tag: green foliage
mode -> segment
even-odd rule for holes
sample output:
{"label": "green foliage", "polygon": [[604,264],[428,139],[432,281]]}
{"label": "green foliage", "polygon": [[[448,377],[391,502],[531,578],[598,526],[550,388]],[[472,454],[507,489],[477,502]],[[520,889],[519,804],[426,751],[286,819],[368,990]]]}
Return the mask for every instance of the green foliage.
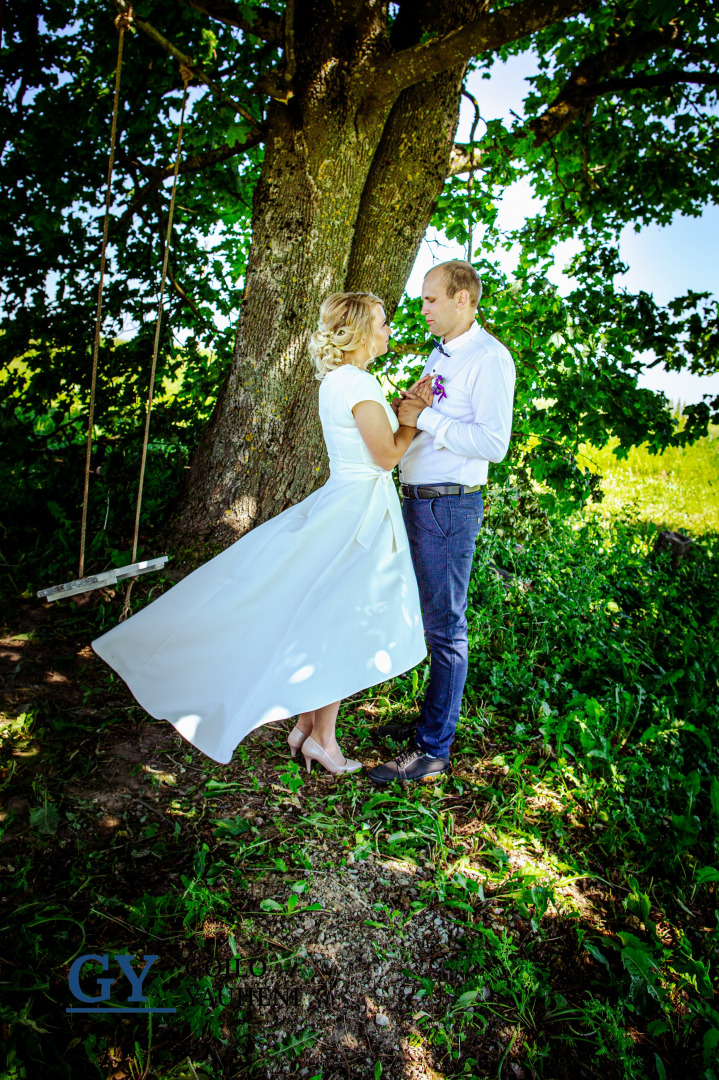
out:
{"label": "green foliage", "polygon": [[[107,8],[82,0],[62,4],[49,0],[37,10],[18,9],[4,30],[4,111],[10,140],[4,161],[8,197],[3,201],[4,234],[5,308],[9,315],[7,348],[20,356],[32,340],[43,370],[33,383],[53,396],[60,383],[87,386],[87,357],[91,335],[91,296],[102,224],[100,210],[109,149],[110,87],[116,59],[117,34]],[[173,160],[182,84],[176,64],[158,62],[157,46],[133,31],[125,41],[118,157],[111,238],[114,248],[105,292],[106,338],[124,325],[139,331],[129,352],[136,372],[149,347],[161,253],[157,229],[167,213],[167,192],[158,184],[160,195],[137,215],[124,212],[143,181],[151,180],[146,165]],[[262,152],[252,149],[239,161],[236,157],[183,178],[175,221],[171,287],[174,329],[186,328],[201,343],[226,356],[246,261],[250,202]],[[184,149],[188,158],[210,146],[241,144],[249,129],[231,108],[213,108],[211,96],[192,92]],[[155,0],[142,11],[149,20],[172,27],[174,44],[196,56],[210,70],[220,62],[213,44],[191,13],[165,0]],[[247,90],[272,52],[261,46],[246,48],[230,33],[222,41],[222,59],[248,112],[257,112],[257,101]],[[51,363],[54,342],[62,347],[62,361]]]}
{"label": "green foliage", "polygon": [[[66,580],[77,562],[87,420],[78,387],[63,386],[54,397],[44,378],[35,390],[34,380],[42,375],[37,356],[27,356],[23,362],[12,361],[0,377],[0,392],[6,406],[0,428],[3,452],[0,474],[4,492],[5,524],[10,527],[3,553],[10,564],[4,587],[17,594],[40,586],[39,574]],[[136,388],[139,373],[131,371],[133,344],[117,343],[107,350],[106,357],[118,362],[115,376],[99,395],[91,471],[87,563],[91,570],[122,565],[129,562],[140,466],[145,387]],[[144,487],[141,544],[150,526],[166,518],[184,476],[191,449],[211,411],[219,362],[188,349],[171,351],[167,362],[167,382],[157,393]],[[192,367],[194,355],[204,375]]]}
{"label": "green foliage", "polygon": [[700,829],[696,811],[708,797],[709,779],[719,766],[714,757],[713,737],[718,721],[715,686],[719,666],[717,612],[719,605],[716,541],[708,536],[694,557],[675,567],[668,554],[651,555],[650,539],[618,523],[608,527],[580,522],[560,538],[556,522],[552,540],[517,552],[514,543],[485,532],[482,545],[485,560],[510,572],[508,581],[487,573],[475,577],[471,590],[470,637],[474,660],[469,683],[489,706],[514,711],[521,722],[537,722],[553,755],[549,770],[586,792],[589,806],[601,805],[612,817],[604,841],[608,849],[641,850],[647,867],[657,863],[678,869],[681,853],[695,844]]}

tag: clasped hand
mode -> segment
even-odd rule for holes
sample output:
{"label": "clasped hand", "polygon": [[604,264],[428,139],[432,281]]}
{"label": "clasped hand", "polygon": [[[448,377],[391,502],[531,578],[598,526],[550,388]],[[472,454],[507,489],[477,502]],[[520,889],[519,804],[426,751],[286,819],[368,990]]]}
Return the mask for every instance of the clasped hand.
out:
{"label": "clasped hand", "polygon": [[433,395],[431,385],[431,376],[427,375],[413,384],[409,389],[400,391],[402,397],[392,400],[391,405],[402,426],[411,427],[416,427],[418,414],[426,407],[431,407],[433,400]]}

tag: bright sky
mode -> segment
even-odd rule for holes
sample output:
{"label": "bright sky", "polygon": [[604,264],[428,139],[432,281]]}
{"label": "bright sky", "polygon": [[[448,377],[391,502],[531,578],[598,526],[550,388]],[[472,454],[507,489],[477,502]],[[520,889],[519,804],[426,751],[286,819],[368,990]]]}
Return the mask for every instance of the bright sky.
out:
{"label": "bright sky", "polygon": [[[621,256],[630,269],[619,281],[630,291],[644,290],[652,293],[658,303],[664,303],[691,290],[719,293],[719,206],[710,206],[699,219],[676,215],[669,227],[650,226],[636,233],[630,228],[625,229],[621,239]],[[477,72],[468,78],[468,89],[478,100],[484,119],[500,118],[510,121],[512,112],[522,116],[522,103],[528,87],[525,79],[537,72],[526,56],[494,64],[491,80],[483,80]],[[639,383],[649,388],[662,391],[672,400],[687,404],[700,401],[704,394],[719,394],[719,375],[705,376],[667,372],[660,366],[644,372]],[[433,263],[465,254],[459,246],[430,231],[426,238],[433,243],[423,242],[407,286],[410,295],[420,294],[423,276]],[[514,228],[541,206],[532,196],[528,183],[521,182],[508,189],[500,206],[499,223]],[[457,141],[468,139],[475,109],[464,98]],[[573,252],[572,245],[562,245],[558,251],[555,282],[561,289],[568,284],[560,271]],[[510,270],[513,262],[510,257],[503,265]]]}

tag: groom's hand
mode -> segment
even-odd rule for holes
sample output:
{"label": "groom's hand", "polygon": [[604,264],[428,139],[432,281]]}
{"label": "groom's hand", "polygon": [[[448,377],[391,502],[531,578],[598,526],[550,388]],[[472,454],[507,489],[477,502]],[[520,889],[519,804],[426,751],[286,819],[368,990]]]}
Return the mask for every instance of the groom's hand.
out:
{"label": "groom's hand", "polygon": [[399,404],[397,415],[401,426],[417,428],[417,417],[427,405],[421,398],[407,392]]}
{"label": "groom's hand", "polygon": [[433,402],[432,379],[432,375],[426,375],[409,388],[409,393],[423,400],[426,406],[431,406]]}

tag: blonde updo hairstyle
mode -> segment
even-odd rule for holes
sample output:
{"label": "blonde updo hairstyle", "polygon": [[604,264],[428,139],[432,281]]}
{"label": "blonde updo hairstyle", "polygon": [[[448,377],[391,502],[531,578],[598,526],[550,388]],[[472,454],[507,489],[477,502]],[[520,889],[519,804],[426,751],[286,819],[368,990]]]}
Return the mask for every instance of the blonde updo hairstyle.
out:
{"label": "blonde updo hairstyle", "polygon": [[317,329],[310,338],[309,349],[316,371],[316,378],[321,381],[326,374],[347,362],[353,362],[346,354],[365,344],[373,358],[375,354],[376,344],[372,327],[375,304],[384,305],[381,299],[369,292],[337,292],[328,296],[321,305]]}

